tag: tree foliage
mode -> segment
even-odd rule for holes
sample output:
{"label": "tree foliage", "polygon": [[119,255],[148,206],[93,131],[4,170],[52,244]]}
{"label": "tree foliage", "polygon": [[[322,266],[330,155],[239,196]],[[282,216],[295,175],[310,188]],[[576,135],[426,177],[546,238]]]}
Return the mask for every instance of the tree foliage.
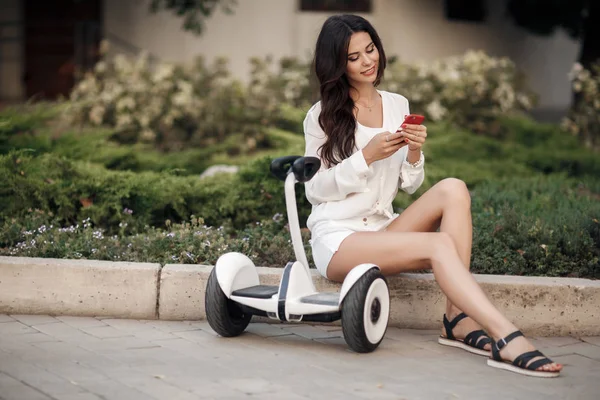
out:
{"label": "tree foliage", "polygon": [[233,7],[237,4],[237,0],[152,0],[150,7],[151,12],[157,12],[163,10],[171,11],[184,19],[183,25],[183,29],[199,35],[203,33],[205,26],[205,20],[213,14],[219,6],[223,12],[230,13],[233,11]]}
{"label": "tree foliage", "polygon": [[558,29],[564,29],[572,38],[581,40],[581,48],[578,61],[587,68],[595,62],[600,61],[600,2],[596,0],[509,0],[507,4],[507,11],[517,25],[533,33],[541,35],[551,35]]}

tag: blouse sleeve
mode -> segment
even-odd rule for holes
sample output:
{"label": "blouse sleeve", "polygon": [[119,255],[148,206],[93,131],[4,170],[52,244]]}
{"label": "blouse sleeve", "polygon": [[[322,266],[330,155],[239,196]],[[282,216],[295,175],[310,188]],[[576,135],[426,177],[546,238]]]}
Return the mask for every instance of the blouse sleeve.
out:
{"label": "blouse sleeve", "polygon": [[370,170],[364,158],[362,151],[358,151],[351,156],[331,168],[327,168],[325,162],[320,156],[320,148],[326,141],[326,136],[318,122],[318,112],[315,112],[315,106],[313,106],[307,115],[304,121],[304,129],[306,145],[305,152],[305,156],[311,156],[321,158],[321,168],[310,181],[306,182],[305,187],[306,196],[310,203],[314,205],[330,201],[337,201],[342,200],[352,193],[368,191],[367,184],[367,179],[370,175]]}
{"label": "blouse sleeve", "polygon": [[[424,165],[425,159],[422,151],[417,166],[413,166],[405,159],[401,164],[399,180],[399,188],[409,194],[413,194],[422,184],[424,180]],[[405,114],[408,115],[410,114],[409,104],[407,99],[403,98],[405,105]],[[408,156],[408,149],[406,152]]]}

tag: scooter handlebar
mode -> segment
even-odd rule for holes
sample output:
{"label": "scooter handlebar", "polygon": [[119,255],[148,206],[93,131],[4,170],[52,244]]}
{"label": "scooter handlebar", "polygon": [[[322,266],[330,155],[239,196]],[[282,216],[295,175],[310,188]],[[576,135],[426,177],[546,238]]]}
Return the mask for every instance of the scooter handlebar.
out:
{"label": "scooter handlebar", "polygon": [[319,159],[315,157],[289,156],[283,156],[272,161],[270,168],[274,176],[283,181],[285,181],[287,176],[290,172],[293,172],[297,181],[302,183],[310,180],[319,170],[321,163]]}

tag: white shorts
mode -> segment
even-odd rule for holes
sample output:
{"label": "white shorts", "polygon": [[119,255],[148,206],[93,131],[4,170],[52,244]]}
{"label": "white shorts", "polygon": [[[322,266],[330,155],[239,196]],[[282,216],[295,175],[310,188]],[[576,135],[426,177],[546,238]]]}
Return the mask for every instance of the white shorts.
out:
{"label": "white shorts", "polygon": [[317,269],[321,275],[327,278],[327,268],[333,255],[337,252],[341,244],[347,237],[356,232],[351,230],[344,230],[336,232],[330,233],[311,241],[312,247],[312,253],[314,262]]}
{"label": "white shorts", "polygon": [[[327,268],[333,256],[338,250],[342,242],[350,235],[359,231],[347,228],[339,227],[340,228],[320,235],[310,241],[312,250],[312,255],[316,268],[323,277],[327,278]],[[363,231],[382,231],[386,229],[390,223],[394,221],[398,214],[394,214],[394,218],[382,220],[372,226],[371,229]],[[326,228],[331,228],[330,226]]]}

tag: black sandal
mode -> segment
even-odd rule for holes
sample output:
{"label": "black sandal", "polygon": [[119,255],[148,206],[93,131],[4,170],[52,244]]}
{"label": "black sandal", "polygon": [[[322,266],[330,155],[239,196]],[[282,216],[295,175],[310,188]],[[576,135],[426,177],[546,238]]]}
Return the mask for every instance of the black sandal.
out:
{"label": "black sandal", "polygon": [[[538,371],[536,369],[544,365],[552,363],[554,362],[544,355],[544,354],[537,350],[524,353],[515,358],[514,362],[503,360],[500,355],[500,350],[506,346],[509,342],[518,337],[523,335],[521,331],[516,331],[497,342],[492,342],[492,357],[487,362],[489,366],[502,369],[521,374],[534,377],[542,377],[547,378],[559,376],[560,372]],[[527,365],[529,361],[536,357],[544,357],[528,365]]]}
{"label": "black sandal", "polygon": [[488,356],[490,355],[490,351],[484,349],[485,345],[492,343],[492,342],[488,335],[482,330],[471,331],[465,338],[464,340],[456,339],[452,332],[456,325],[463,319],[468,317],[465,313],[461,313],[451,321],[449,321],[444,313],[443,322],[446,333],[446,337],[440,336],[438,339],[438,343],[448,346],[460,348],[477,355]]}

